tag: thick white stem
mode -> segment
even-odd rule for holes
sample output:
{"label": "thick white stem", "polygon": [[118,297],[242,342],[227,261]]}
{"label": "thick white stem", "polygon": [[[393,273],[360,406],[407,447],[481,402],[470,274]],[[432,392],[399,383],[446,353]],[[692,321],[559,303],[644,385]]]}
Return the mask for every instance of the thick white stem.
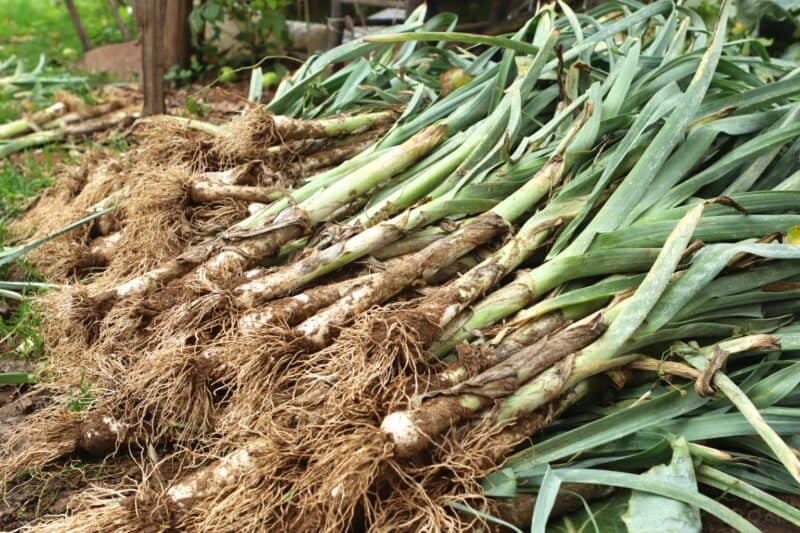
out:
{"label": "thick white stem", "polygon": [[384,418],[381,424],[381,430],[393,441],[398,456],[405,457],[413,455],[414,451],[424,448],[427,443],[427,439],[414,422],[410,412],[404,411],[399,411],[390,414]]}
{"label": "thick white stem", "polygon": [[210,497],[235,484],[239,477],[256,466],[256,461],[247,449],[240,449],[191,475],[183,481],[174,485],[167,490],[167,496],[173,505],[184,508],[189,508],[196,499]]}

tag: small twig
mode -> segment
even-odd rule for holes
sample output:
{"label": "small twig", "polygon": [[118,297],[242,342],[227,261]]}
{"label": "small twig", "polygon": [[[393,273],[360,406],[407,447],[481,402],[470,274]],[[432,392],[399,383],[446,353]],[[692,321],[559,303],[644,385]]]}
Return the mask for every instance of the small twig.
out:
{"label": "small twig", "polygon": [[119,7],[116,0],[107,0],[110,9],[115,20],[115,22],[121,34],[125,40],[130,40],[130,35],[127,28],[121,18],[119,14]]}
{"label": "small twig", "polygon": [[74,27],[77,33],[83,49],[85,52],[91,50],[91,45],[81,21],[80,16],[76,8],[73,0],[65,0],[65,4],[69,12]]}

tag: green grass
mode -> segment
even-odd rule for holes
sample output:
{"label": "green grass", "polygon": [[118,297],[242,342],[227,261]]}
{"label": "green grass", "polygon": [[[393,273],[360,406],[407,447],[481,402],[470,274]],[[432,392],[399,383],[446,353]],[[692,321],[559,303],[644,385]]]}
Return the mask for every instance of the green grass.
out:
{"label": "green grass", "polygon": [[[0,247],[9,243],[5,225],[22,210],[30,198],[50,183],[55,155],[57,148],[47,147],[35,156],[31,154],[23,154],[18,162],[7,160],[0,162]],[[0,314],[0,358],[7,357],[34,360],[42,353],[42,340],[39,334],[39,317],[30,301],[23,301],[4,317]],[[9,267],[0,268],[0,279],[8,279],[12,268],[16,277],[22,276],[29,281],[43,281],[35,272],[22,263],[18,263]]]}
{"label": "green grass", "polygon": [[3,242],[2,226],[10,218],[16,215],[30,197],[34,195],[50,183],[54,161],[58,151],[56,147],[46,146],[35,155],[28,153],[24,153],[16,160],[5,160],[0,163],[0,242]]}
{"label": "green grass", "polygon": [[40,318],[33,305],[29,300],[25,300],[15,309],[9,315],[7,319],[0,318],[0,353],[0,357],[8,356],[12,358],[33,361],[37,360],[43,351],[43,340],[40,334]]}
{"label": "green grass", "polygon": [[[79,40],[63,2],[52,0],[1,0],[0,5],[0,62],[13,56],[22,61],[27,72],[37,65],[43,54],[46,60],[45,73],[49,75],[78,74],[77,63],[83,55]],[[81,16],[84,27],[93,47],[122,41],[123,37],[116,25],[106,2],[98,0],[76,0],[76,6]],[[42,107],[50,103],[52,90],[59,87],[15,88],[0,90],[0,123],[17,117],[23,112]],[[90,90],[96,86],[109,81],[108,76],[104,74],[87,75],[87,83],[65,87],[70,91],[88,99]],[[124,9],[120,9],[120,14],[131,34],[135,35],[133,18]]]}
{"label": "green grass", "polygon": [[[82,55],[79,39],[73,27],[63,2],[52,0],[1,0],[0,5],[0,58],[15,55],[30,64],[36,62],[41,54],[45,54],[55,66],[68,67]],[[115,23],[107,3],[103,0],[76,0],[75,3],[92,46],[96,46],[121,41],[122,36]],[[120,9],[120,14],[133,35],[134,22],[125,9]]]}
{"label": "green grass", "polygon": [[[78,38],[63,2],[55,0],[1,0],[0,5],[0,61],[14,56],[23,61],[27,71],[38,63],[40,55],[45,54],[47,74],[78,74],[76,65],[82,55]],[[48,147],[36,152],[38,156],[27,155],[9,160],[0,161],[0,246],[5,240],[4,224],[20,210],[30,198],[50,182],[52,175],[52,164],[59,147]],[[75,0],[76,5],[93,47],[123,40],[115,23],[107,3],[99,0]],[[0,123],[19,117],[21,113],[45,106],[50,102],[51,91],[39,87],[27,88],[14,87],[0,92]],[[107,80],[102,76],[92,76],[86,84],[65,87],[70,91],[90,99],[89,92],[95,85]],[[133,35],[135,22],[123,7],[119,12]]]}

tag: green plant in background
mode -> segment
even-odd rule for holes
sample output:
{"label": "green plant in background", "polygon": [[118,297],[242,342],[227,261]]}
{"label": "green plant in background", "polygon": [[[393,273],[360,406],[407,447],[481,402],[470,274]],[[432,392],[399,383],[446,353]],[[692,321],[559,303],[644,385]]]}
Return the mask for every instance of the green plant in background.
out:
{"label": "green plant in background", "polygon": [[736,19],[749,30],[760,34],[765,27],[769,33],[770,28],[776,22],[783,22],[793,27],[795,37],[800,36],[800,3],[796,0],[738,0]]}
{"label": "green plant in background", "polygon": [[[25,265],[17,261],[6,263],[2,259],[6,239],[5,224],[21,210],[26,200],[48,185],[52,167],[52,149],[48,147],[42,151],[43,157],[24,156],[20,162],[15,164],[7,160],[0,163],[0,262],[4,263],[0,267],[0,354],[9,353],[15,358],[34,359],[41,353],[42,341],[39,332],[39,319],[30,301],[23,297],[28,291],[37,289],[41,279],[33,272],[25,271],[25,277],[31,281],[8,281],[10,267],[25,269]],[[6,380],[21,379],[6,375]]]}
{"label": "green plant in background", "polygon": [[40,55],[35,61],[23,59],[15,55],[5,58],[0,55],[0,122],[4,123],[19,118],[21,114],[34,108],[41,108],[51,103],[54,92],[67,90],[74,94],[81,96],[89,103],[91,99],[89,92],[91,83],[105,81],[107,76],[98,74],[90,76],[75,74],[53,69],[45,55]]}
{"label": "green plant in background", "polygon": [[[51,103],[54,92],[64,90],[82,98],[86,104],[93,104],[92,88],[109,81],[107,74],[87,74],[64,68],[80,58],[78,39],[68,17],[63,2],[14,0],[3,0],[0,4],[0,95],[0,122],[6,123]],[[0,158],[0,357],[34,362],[42,353],[42,339],[39,332],[39,316],[28,294],[52,287],[22,261],[23,254],[53,236],[24,247],[9,247],[5,224],[24,209],[27,201],[50,183],[53,163],[64,151],[54,147],[46,147],[35,155],[24,155],[19,159]],[[93,45],[98,46],[123,39],[113,20],[107,4],[93,0],[76,0],[76,4]],[[21,385],[35,382],[39,377],[36,372],[0,372],[0,385]],[[133,19],[125,9],[119,13],[127,27],[133,30]],[[125,149],[125,141],[113,141],[115,149]],[[85,219],[77,224],[89,222]]]}
{"label": "green plant in background", "polygon": [[39,331],[41,322],[32,302],[25,297],[26,292],[52,286],[39,282],[14,282],[0,281],[0,298],[13,303],[18,302],[16,307],[8,315],[7,319],[0,318],[0,351],[3,345],[10,348],[9,353],[15,358],[33,362],[42,354],[43,346],[43,340]]}
{"label": "green plant in background", "polygon": [[212,106],[208,104],[202,103],[204,102],[190,95],[183,101],[183,110],[191,116],[200,117],[205,117],[212,111]]}
{"label": "green plant in background", "polygon": [[24,201],[35,194],[50,183],[49,177],[52,170],[52,148],[48,147],[42,151],[40,159],[26,154],[16,165],[7,160],[0,162],[0,247],[4,239],[4,226],[10,218],[16,215],[22,207]]}
{"label": "green plant in background", "polygon": [[[74,63],[82,58],[82,54],[78,38],[62,1],[3,0],[0,4],[0,61],[0,122],[4,123],[51,104],[54,92],[65,90],[81,98],[88,104],[95,104],[90,91],[96,87],[106,85],[111,81],[109,73],[84,73],[76,70]],[[91,43],[95,47],[123,40],[123,36],[115,24],[108,3],[94,0],[74,0]],[[132,34],[134,29],[133,17],[127,8],[120,8],[119,17]],[[0,196],[4,195],[5,188],[0,181]],[[7,214],[4,210],[0,209],[0,213]]]}
{"label": "green plant in background", "polygon": [[[81,219],[51,234],[24,245],[14,246],[5,246],[0,243],[0,303],[9,302],[16,305],[7,322],[0,315],[0,353],[6,352],[6,346],[14,346],[13,357],[31,360],[41,353],[42,341],[38,332],[39,320],[30,303],[25,297],[26,293],[57,287],[54,285],[30,280],[18,281],[5,280],[9,267],[13,265],[20,266],[19,261],[25,254],[44,243],[56,238],[114,209],[109,208]],[[34,383],[37,379],[33,374],[22,372],[0,373],[0,385]],[[29,272],[27,278],[32,277]]]}
{"label": "green plant in background", "polygon": [[[252,64],[255,59],[273,55],[289,42],[288,26],[282,10],[293,3],[292,0],[257,0],[246,2],[235,0],[210,0],[194,8],[189,18],[194,46],[200,59],[194,59],[190,70],[186,69],[174,71],[169,77],[173,79],[188,79],[192,71],[198,74],[224,64],[228,70],[220,75],[229,78],[221,81],[232,81],[233,66]],[[233,40],[229,45],[224,42],[227,35]]]}
{"label": "green plant in background", "polygon": [[[796,42],[800,34],[800,0],[736,0],[731,15],[729,34],[732,39],[750,39],[770,49],[770,55],[777,56],[789,54],[785,59],[793,59],[800,51]],[[705,22],[708,26],[712,25],[719,11],[721,0],[689,0],[684,4],[686,8],[694,10]]]}
{"label": "green plant in background", "polygon": [[0,88],[4,89],[8,89],[28,87],[34,87],[46,85],[56,85],[63,86],[67,85],[80,84],[86,82],[86,77],[81,76],[63,75],[48,75],[45,73],[46,61],[44,54],[39,57],[38,63],[30,70],[26,70],[26,63],[14,56],[0,62]]}
{"label": "green plant in background", "polygon": [[[63,66],[77,60],[82,56],[81,47],[76,33],[71,23],[64,2],[49,0],[2,0],[0,6],[0,59],[14,55],[20,58],[28,65],[35,64],[40,54],[46,54],[49,60],[49,66]],[[92,45],[97,46],[122,41],[123,37],[115,24],[109,5],[106,1],[90,0],[75,0],[75,5],[81,16],[82,22]],[[125,8],[119,8],[120,17],[130,33],[134,32],[135,26],[132,14]]]}
{"label": "green plant in background", "polygon": [[70,398],[67,405],[68,410],[74,412],[78,412],[86,410],[91,405],[94,400],[94,397],[91,391],[91,381],[86,377],[85,372],[82,372],[80,381],[78,387],[78,389],[70,393]]}

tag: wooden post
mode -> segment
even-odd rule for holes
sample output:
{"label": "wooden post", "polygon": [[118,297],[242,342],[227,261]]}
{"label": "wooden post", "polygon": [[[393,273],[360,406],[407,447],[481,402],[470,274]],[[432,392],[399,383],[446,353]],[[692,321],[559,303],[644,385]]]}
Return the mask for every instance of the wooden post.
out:
{"label": "wooden post", "polygon": [[164,64],[166,68],[176,65],[184,67],[189,64],[191,48],[191,37],[188,19],[192,9],[193,0],[165,0],[164,32],[165,42],[165,60]]}
{"label": "wooden post", "polygon": [[90,43],[81,21],[80,16],[74,4],[74,0],[65,0],[65,3],[70,15],[74,27],[78,35],[82,47],[85,52],[90,49]]}
{"label": "wooden post", "polygon": [[142,81],[144,97],[143,116],[158,114],[163,114],[165,110],[165,105],[163,84],[164,70],[164,34],[163,30],[164,18],[164,0],[137,0],[136,7],[136,16],[141,38],[142,60]]}

